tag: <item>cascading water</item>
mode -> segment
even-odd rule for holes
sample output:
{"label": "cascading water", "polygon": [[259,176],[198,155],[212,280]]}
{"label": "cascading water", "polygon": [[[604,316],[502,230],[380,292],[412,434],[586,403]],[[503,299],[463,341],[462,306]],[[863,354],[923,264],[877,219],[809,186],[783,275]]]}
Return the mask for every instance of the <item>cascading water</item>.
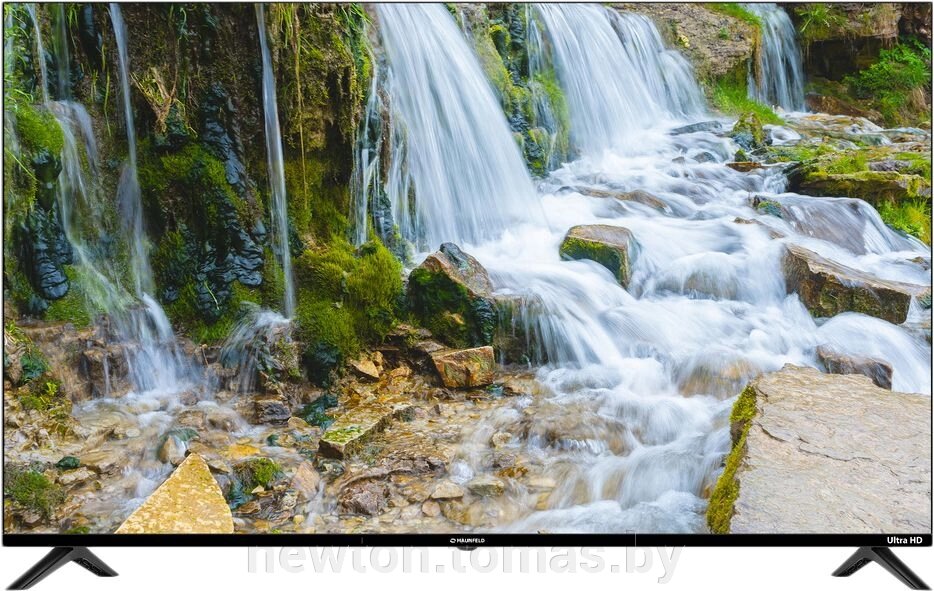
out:
{"label": "cascading water", "polygon": [[[910,261],[925,250],[919,242],[901,237],[885,226],[872,208],[849,199],[815,199],[786,193],[783,172],[775,167],[744,174],[724,166],[737,148],[732,141],[705,131],[673,135],[670,130],[704,111],[689,68],[672,68],[682,59],[664,49],[649,21],[594,6],[546,5],[538,7],[571,111],[572,136],[583,150],[600,156],[569,163],[541,182],[539,200],[551,227],[528,215],[505,230],[498,222],[479,235],[448,224],[431,229],[436,241],[475,239],[469,250],[488,269],[498,294],[526,301],[525,332],[534,336],[549,363],[536,374],[551,395],[521,398],[471,426],[449,471],[458,484],[495,470],[487,443],[495,433],[528,433],[501,450],[516,454],[555,485],[543,509],[534,490],[522,489],[490,503],[505,517],[500,526],[510,531],[647,531],[704,532],[705,492],[712,486],[729,443],[728,418],[733,398],[753,376],[791,363],[816,366],[815,347],[828,343],[846,353],[881,358],[895,367],[894,390],[930,393],[929,344],[903,327],[858,314],[842,314],[819,326],[794,295],[787,295],[780,265],[785,242],[797,243],[846,264],[890,279],[923,284],[931,280]],[[439,15],[422,8],[379,7],[379,27],[394,79],[388,96],[404,120],[410,152],[426,142],[436,154],[450,154],[464,138],[442,133],[420,135],[461,108],[457,98],[447,99],[446,77],[424,73],[450,72],[476,59],[448,37],[444,52],[415,38],[438,26]],[[631,280],[625,290],[607,269],[590,261],[562,261],[558,250],[568,228],[581,223],[625,227],[633,234]],[[413,174],[414,209],[428,213],[431,201],[452,187],[426,192],[421,176]],[[436,183],[454,183],[472,170],[473,162],[453,157]],[[750,206],[753,195],[777,201],[788,213],[779,218],[758,212]],[[657,197],[656,205],[612,198],[638,189]],[[402,107],[421,102],[414,94],[438,99],[418,111]],[[391,144],[389,167],[399,167],[399,155]],[[447,216],[463,211],[464,202],[452,201]],[[509,200],[505,187],[496,196]]]}
{"label": "cascading water", "polygon": [[755,99],[770,105],[776,105],[787,111],[804,111],[804,77],[802,51],[798,43],[796,30],[785,10],[774,3],[751,3],[743,5],[762,21],[762,38],[758,55],[757,72],[749,78],[749,94]]}
{"label": "cascading water", "polygon": [[49,102],[48,83],[48,77],[46,60],[46,56],[40,24],[38,18],[36,7],[35,3],[29,3],[25,5],[34,27],[37,60],[39,64],[40,75],[41,95],[44,103]]}
{"label": "cascading water", "polygon": [[[625,14],[597,5],[571,4],[541,4],[536,6],[552,44],[553,57],[570,106],[572,123],[571,135],[575,145],[587,154],[595,154],[608,148],[622,149],[632,144],[631,133],[646,128],[661,120],[702,114],[705,102],[689,64],[680,54],[666,49],[654,25],[645,16]],[[603,102],[606,96],[616,97],[611,105]],[[594,59],[594,56],[613,56],[613,59]]]}
{"label": "cascading water", "polygon": [[256,14],[263,66],[262,87],[266,140],[268,174],[272,199],[272,212],[274,232],[283,273],[284,289],[283,313],[288,319],[294,315],[295,301],[288,224],[287,198],[285,180],[283,152],[276,95],[275,77],[271,56],[267,42],[263,4],[256,4]]}
{"label": "cascading water", "polygon": [[[382,48],[389,64],[386,83],[392,116],[393,137],[391,149],[402,149],[398,140],[404,141],[405,160],[393,157],[394,164],[403,168],[389,171],[384,192],[392,207],[393,219],[402,235],[422,250],[437,248],[443,240],[474,244],[499,235],[517,221],[528,219],[540,211],[532,185],[505,118],[490,85],[449,12],[442,5],[432,4],[376,4]],[[412,190],[418,195],[414,208],[409,205]]]}

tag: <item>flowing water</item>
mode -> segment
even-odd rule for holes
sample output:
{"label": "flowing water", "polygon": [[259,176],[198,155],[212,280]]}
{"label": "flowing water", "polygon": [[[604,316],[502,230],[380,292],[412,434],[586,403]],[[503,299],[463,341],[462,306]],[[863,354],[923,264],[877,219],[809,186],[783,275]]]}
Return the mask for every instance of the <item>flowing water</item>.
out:
{"label": "flowing water", "polygon": [[46,56],[41,28],[36,9],[36,4],[32,3],[25,4],[34,28],[35,42],[36,46],[35,51],[36,58],[39,64],[40,76],[41,95],[44,103],[49,102],[48,83],[48,78]]}
{"label": "flowing water", "polygon": [[283,272],[284,290],[283,313],[288,319],[294,315],[295,300],[288,223],[288,208],[285,180],[283,152],[276,95],[275,76],[267,40],[263,4],[256,4],[256,15],[263,63],[262,92],[266,138],[267,164],[272,202],[273,232]]}
{"label": "flowing water", "polygon": [[743,6],[758,17],[762,23],[762,38],[758,54],[757,72],[749,79],[749,94],[755,99],[767,104],[779,106],[786,111],[804,111],[804,77],[802,53],[794,26],[784,9],[773,3],[750,3]]}
{"label": "flowing water", "polygon": [[[645,16],[621,13],[599,5],[573,4],[538,4],[536,8],[543,21],[552,42],[555,64],[571,110],[571,134],[574,144],[584,152],[593,153],[606,149],[624,150],[628,146],[622,143],[628,130],[646,128],[662,120],[669,120],[703,113],[703,98],[690,66],[681,55],[665,48],[654,25]],[[604,102],[607,96],[615,97],[611,105]],[[614,56],[610,60],[593,56]]]}
{"label": "flowing water", "polygon": [[[470,428],[450,472],[459,483],[496,471],[487,443],[495,432],[519,433],[501,450],[529,459],[555,487],[543,508],[535,491],[520,486],[498,501],[503,528],[512,531],[644,531],[705,532],[705,499],[729,446],[728,417],[735,394],[755,375],[791,364],[816,366],[815,347],[828,343],[845,353],[878,357],[894,366],[894,390],[930,393],[929,344],[905,328],[859,314],[844,314],[818,324],[793,294],[787,296],[780,263],[785,242],[799,243],[827,257],[886,278],[929,285],[924,269],[910,261],[928,251],[922,244],[886,228],[872,208],[850,199],[816,199],[786,193],[783,170],[773,167],[742,174],[725,166],[738,146],[708,131],[673,135],[672,128],[705,116],[690,73],[663,65],[678,60],[662,47],[650,22],[624,14],[618,20],[600,6],[543,5],[536,8],[544,24],[542,36],[554,51],[560,80],[570,102],[573,136],[583,155],[540,181],[534,215],[498,219],[483,233],[448,224],[432,228],[429,249],[442,240],[460,241],[487,268],[499,294],[526,301],[525,321],[549,363],[535,374],[550,394],[517,398]],[[444,73],[476,69],[475,58],[462,43],[449,40],[439,52],[433,34],[456,32],[454,21],[439,7],[380,6],[379,32],[395,80],[387,94],[404,116],[409,159],[425,140],[435,154],[451,154],[464,138],[412,130],[453,129],[468,102],[483,121],[501,121],[500,108],[489,102],[485,85],[463,84],[449,101]],[[608,270],[590,261],[562,261],[558,249],[568,228],[579,223],[626,227],[633,235],[632,278],[625,290]],[[458,158],[425,159],[411,169],[416,211],[431,212],[438,195],[456,190],[436,183],[453,183],[485,165],[484,154],[458,151]],[[494,212],[483,199],[451,198],[445,202],[445,220],[481,221]],[[517,184],[523,205],[528,203],[526,178],[514,179],[515,165],[493,193],[501,204],[510,202]],[[754,195],[775,199],[789,212],[782,219],[757,212],[750,204]],[[660,199],[656,207],[613,197],[640,188]],[[512,164],[520,157],[515,144],[496,145]],[[774,135],[794,142],[795,133],[775,127]]]}
{"label": "flowing water", "polygon": [[[392,109],[392,149],[399,149],[404,136],[404,160],[394,156],[393,161],[400,168],[390,171],[384,192],[392,206],[393,218],[402,235],[421,249],[435,249],[444,241],[475,243],[497,236],[516,222],[534,217],[541,211],[530,180],[503,113],[491,87],[451,15],[441,4],[376,4],[383,53],[389,64],[386,83]],[[413,191],[419,196],[413,208],[409,202]]]}

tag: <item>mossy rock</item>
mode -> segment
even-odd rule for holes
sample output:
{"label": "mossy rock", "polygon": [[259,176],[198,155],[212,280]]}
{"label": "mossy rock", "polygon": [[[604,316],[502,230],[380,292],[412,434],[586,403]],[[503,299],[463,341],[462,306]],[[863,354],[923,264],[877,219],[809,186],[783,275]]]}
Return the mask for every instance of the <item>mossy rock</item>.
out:
{"label": "mossy rock", "polygon": [[267,458],[252,458],[235,466],[234,471],[244,491],[248,492],[254,489],[258,486],[265,488],[269,488],[275,481],[283,475],[282,467],[278,463],[271,459]]}
{"label": "mossy rock", "polygon": [[724,468],[711,494],[706,514],[707,524],[713,534],[730,534],[730,524],[734,511],[734,504],[739,495],[739,483],[735,475],[745,455],[746,439],[752,419],[756,416],[756,390],[752,385],[748,385],[739,396],[734,404],[730,417],[731,449],[724,461]]}
{"label": "mossy rock", "polygon": [[37,513],[47,520],[51,518],[55,510],[60,506],[64,499],[64,494],[60,487],[40,471],[34,470],[9,469],[4,475],[4,496],[25,510]]}
{"label": "mossy rock", "polygon": [[913,174],[905,174],[895,171],[879,171],[866,170],[850,173],[830,173],[823,171],[807,172],[797,186],[798,190],[804,194],[816,196],[835,196],[850,197],[862,199],[877,207],[884,202],[896,203],[909,199],[930,196],[930,183],[920,176]]}
{"label": "mossy rock", "polygon": [[497,318],[496,305],[492,295],[492,285],[486,271],[477,260],[452,243],[444,243],[438,252],[429,255],[421,265],[410,273],[408,284],[408,304],[412,315],[438,338],[449,345],[462,348],[492,344]]}
{"label": "mossy rock", "polygon": [[560,247],[560,255],[567,260],[592,260],[607,268],[623,287],[627,287],[631,277],[631,262],[632,252],[635,242],[631,233],[627,228],[605,225],[581,225],[570,228]]}
{"label": "mossy rock", "polygon": [[730,133],[730,137],[745,150],[749,151],[759,149],[765,147],[767,138],[759,115],[752,111],[742,113]]}

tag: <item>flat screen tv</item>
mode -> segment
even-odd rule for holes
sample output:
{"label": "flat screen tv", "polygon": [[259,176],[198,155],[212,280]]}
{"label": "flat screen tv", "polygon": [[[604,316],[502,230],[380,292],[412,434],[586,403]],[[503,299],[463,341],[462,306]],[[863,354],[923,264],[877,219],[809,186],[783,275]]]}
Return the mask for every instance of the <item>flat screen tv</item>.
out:
{"label": "flat screen tv", "polygon": [[3,3],[3,545],[57,547],[13,586],[24,589],[72,559],[98,574],[115,575],[86,546],[310,544],[314,545],[843,545],[862,548],[835,574],[846,575],[875,559],[915,588],[924,585],[888,548],[931,545],[931,4],[697,4]]}

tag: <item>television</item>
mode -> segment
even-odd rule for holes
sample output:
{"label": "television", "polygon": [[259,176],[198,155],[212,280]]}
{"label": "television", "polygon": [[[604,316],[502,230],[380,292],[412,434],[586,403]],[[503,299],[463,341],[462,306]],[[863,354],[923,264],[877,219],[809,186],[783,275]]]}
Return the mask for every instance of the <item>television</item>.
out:
{"label": "television", "polygon": [[56,548],[10,588],[27,588],[71,560],[99,575],[115,575],[87,547],[293,544],[353,546],[695,545],[700,546],[859,546],[835,575],[846,576],[874,560],[916,589],[925,584],[891,553],[892,546],[931,546],[931,4],[690,4],[20,3],[4,3],[3,198],[3,545]]}

